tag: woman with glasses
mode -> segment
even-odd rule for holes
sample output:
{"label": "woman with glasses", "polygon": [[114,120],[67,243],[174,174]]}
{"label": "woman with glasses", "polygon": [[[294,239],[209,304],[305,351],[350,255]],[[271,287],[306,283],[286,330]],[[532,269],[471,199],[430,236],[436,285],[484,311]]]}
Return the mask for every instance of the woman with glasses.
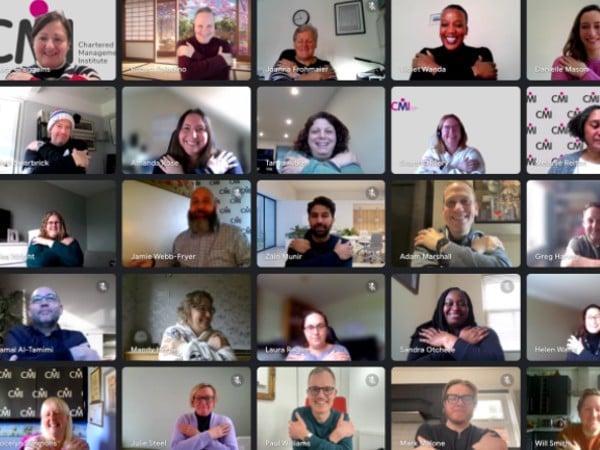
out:
{"label": "woman with glasses", "polygon": [[177,311],[179,319],[177,324],[166,329],[164,333],[159,351],[159,359],[169,361],[183,360],[188,361],[212,361],[235,360],[236,358],[228,340],[222,332],[212,329],[211,324],[215,310],[212,296],[206,291],[197,290],[186,294]]}
{"label": "woman with glasses", "polygon": [[28,246],[26,267],[79,267],[83,266],[83,253],[77,240],[68,234],[66,227],[65,220],[59,212],[55,211],[49,211],[43,216],[39,231],[39,235],[33,238]]}
{"label": "woman with glasses", "polygon": [[408,360],[466,361],[504,361],[504,354],[498,336],[491,328],[478,326],[474,317],[472,301],[466,292],[457,287],[451,287],[442,292],[439,298],[431,321],[419,325],[411,337]]}
{"label": "woman with glasses", "polygon": [[194,386],[190,393],[190,406],[194,409],[193,413],[184,414],[177,419],[171,441],[171,450],[202,450],[206,449],[237,450],[238,446],[234,425],[229,417],[217,414],[213,410],[217,402],[217,395],[214,386],[205,383],[201,383]]}
{"label": "woman with glasses", "polygon": [[287,361],[350,361],[351,357],[348,351],[344,346],[337,343],[337,339],[334,332],[329,326],[327,318],[321,311],[311,311],[304,316],[302,323],[303,345],[293,347],[286,358]]}
{"label": "woman with glasses", "polygon": [[571,335],[567,342],[567,361],[596,361],[600,360],[600,306],[593,304],[589,304],[582,312],[580,317],[578,329],[576,335]]}

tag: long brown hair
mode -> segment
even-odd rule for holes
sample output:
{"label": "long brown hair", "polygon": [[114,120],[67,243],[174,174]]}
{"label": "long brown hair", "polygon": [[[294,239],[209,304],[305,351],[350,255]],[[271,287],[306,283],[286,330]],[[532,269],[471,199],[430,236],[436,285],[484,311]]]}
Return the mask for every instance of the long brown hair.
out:
{"label": "long brown hair", "polygon": [[594,4],[590,4],[579,11],[574,21],[566,43],[563,48],[563,56],[570,56],[580,61],[587,62],[589,59],[582,40],[580,36],[580,24],[582,15],[591,11],[596,11],[600,12],[600,6]]}
{"label": "long brown hair", "polygon": [[191,114],[196,114],[200,116],[207,133],[207,141],[205,147],[201,150],[195,169],[204,169],[212,155],[218,154],[215,144],[212,128],[209,119],[202,110],[198,108],[186,110],[178,121],[176,129],[172,133],[168,149],[167,154],[171,156],[182,165],[183,169],[187,174],[190,163],[190,158],[182,147],[179,142],[179,134],[183,126],[186,117]]}

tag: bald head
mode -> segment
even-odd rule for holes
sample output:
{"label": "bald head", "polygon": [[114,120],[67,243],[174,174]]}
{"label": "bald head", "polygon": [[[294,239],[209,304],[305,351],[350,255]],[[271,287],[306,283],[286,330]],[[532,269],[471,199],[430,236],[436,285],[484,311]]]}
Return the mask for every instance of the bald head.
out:
{"label": "bald head", "polygon": [[32,326],[45,333],[50,331],[56,327],[59,319],[63,311],[63,307],[57,294],[52,288],[45,287],[39,287],[32,292],[28,310],[29,318]]}
{"label": "bald head", "polygon": [[204,187],[200,187],[193,191],[190,201],[190,207],[188,213],[188,221],[193,232],[199,232],[214,231],[218,225],[218,219],[216,211],[217,207],[217,202],[212,192],[208,189]]}

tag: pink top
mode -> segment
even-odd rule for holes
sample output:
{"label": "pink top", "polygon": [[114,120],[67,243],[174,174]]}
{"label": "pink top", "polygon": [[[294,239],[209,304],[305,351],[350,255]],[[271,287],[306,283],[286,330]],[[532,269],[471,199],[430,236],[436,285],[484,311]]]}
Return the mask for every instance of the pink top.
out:
{"label": "pink top", "polygon": [[[561,81],[568,80],[577,80],[578,78],[574,76],[565,70],[560,66],[560,60],[562,56],[557,58],[554,62],[552,67],[553,69],[551,76],[551,80],[557,80]],[[586,64],[589,69],[581,78],[581,80],[595,81],[600,80],[600,60],[589,60]]]}

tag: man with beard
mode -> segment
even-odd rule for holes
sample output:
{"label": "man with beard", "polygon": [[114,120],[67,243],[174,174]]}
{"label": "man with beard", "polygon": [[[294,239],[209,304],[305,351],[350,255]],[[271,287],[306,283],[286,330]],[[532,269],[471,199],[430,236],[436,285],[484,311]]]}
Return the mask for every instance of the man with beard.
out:
{"label": "man with beard", "polygon": [[471,228],[479,211],[474,192],[470,184],[465,181],[452,181],[445,186],[443,197],[443,215],[446,226],[442,229],[438,230],[430,228],[420,230],[414,240],[415,249],[411,257],[411,267],[511,267],[512,263],[505,252],[504,247],[500,239],[494,236],[487,236],[482,232]]}
{"label": "man with beard", "polygon": [[589,202],[584,206],[582,224],[584,234],[580,236],[574,237],[568,243],[565,255],[561,259],[561,267],[600,267],[600,203],[596,202]]}
{"label": "man with beard", "polygon": [[4,340],[1,356],[3,360],[15,361],[28,360],[97,360],[101,359],[95,350],[91,348],[85,337],[81,332],[61,329],[58,322],[63,310],[63,306],[57,293],[49,287],[39,287],[32,292],[28,308],[30,326],[20,325],[12,327],[8,332]]}
{"label": "man with beard", "polygon": [[250,263],[250,245],[242,231],[236,226],[220,223],[217,214],[217,203],[211,191],[204,187],[199,187],[191,195],[188,217],[189,228],[178,235],[174,240],[172,253],[168,258],[160,259],[133,259],[129,261],[128,266],[145,268],[156,267],[181,266],[186,267],[248,267]]}
{"label": "man with beard", "polygon": [[474,413],[477,402],[477,387],[469,381],[460,379],[454,379],[447,383],[442,392],[443,414],[446,419],[446,423],[434,425],[427,423],[422,424],[417,431],[415,448],[422,450],[507,450],[507,444],[495,431],[488,429],[483,429],[475,426],[470,423]]}
{"label": "man with beard", "polygon": [[303,239],[294,239],[289,245],[287,253],[286,267],[320,267],[324,266],[335,267],[352,267],[353,250],[349,241],[338,236],[330,234],[331,228],[335,220],[336,205],[330,198],[319,196],[309,203],[307,209],[310,229],[305,235]]}
{"label": "man with beard", "polygon": [[25,154],[24,168],[27,173],[38,174],[68,173],[77,174],[85,174],[89,165],[90,157],[87,148],[87,144],[82,140],[71,139],[71,134],[75,124],[74,116],[63,110],[55,110],[50,116],[47,126],[50,141],[46,143],[42,141],[34,141],[29,145]]}

